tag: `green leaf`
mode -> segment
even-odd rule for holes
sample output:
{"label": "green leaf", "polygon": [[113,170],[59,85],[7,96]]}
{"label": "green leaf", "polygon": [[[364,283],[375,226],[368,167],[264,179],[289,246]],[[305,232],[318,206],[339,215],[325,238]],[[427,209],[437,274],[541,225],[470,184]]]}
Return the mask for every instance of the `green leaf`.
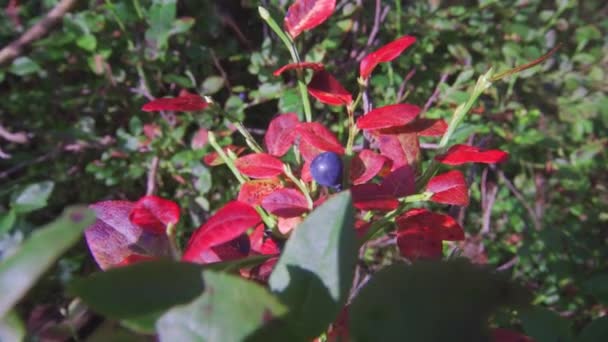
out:
{"label": "green leaf", "polygon": [[207,95],[211,95],[219,91],[224,85],[224,80],[221,76],[217,76],[213,75],[215,76],[210,76],[205,79],[202,84],[202,92]]}
{"label": "green leaf", "polygon": [[25,76],[30,74],[39,72],[41,69],[39,65],[31,59],[27,57],[17,57],[13,62],[9,70],[12,73],[19,76]]}
{"label": "green leaf", "polygon": [[3,317],[0,317],[0,341],[23,341],[26,333],[24,324],[15,312],[11,311]]}
{"label": "green leaf", "polygon": [[221,341],[226,342],[241,341],[264,326],[264,324],[273,318],[280,317],[288,311],[277,299],[264,288],[257,284],[232,275],[210,271],[204,271],[203,276],[205,284],[205,290],[202,295],[189,304],[171,309],[159,319],[156,326],[161,341],[178,341],[182,342],[197,341]]}
{"label": "green leaf", "polygon": [[95,36],[91,34],[85,34],[78,38],[76,42],[77,46],[87,51],[91,52],[95,50],[97,45],[97,41]]}
{"label": "green leaf", "polygon": [[590,294],[595,297],[600,301],[604,303],[608,303],[608,273],[604,273],[600,274],[596,274],[589,279],[583,284],[583,288]]}
{"label": "green leaf", "polygon": [[54,187],[54,182],[50,181],[45,181],[37,183],[31,184],[27,186],[20,192],[15,195],[11,203],[11,207],[18,214],[23,214],[31,212],[38,209],[44,208],[47,204],[47,200],[50,196]]}
{"label": "green leaf", "polygon": [[550,310],[540,307],[534,307],[520,313],[520,317],[525,333],[535,340],[537,342],[565,342],[573,340],[571,322],[566,319],[561,317],[556,313]]}
{"label": "green leaf", "polygon": [[36,281],[55,261],[62,254],[72,245],[79,240],[85,228],[92,224],[96,220],[93,212],[85,207],[77,206],[67,208],[59,218],[50,224],[34,232],[28,240],[22,244],[17,252],[5,260],[0,266],[0,313],[0,317],[4,316],[21,297],[34,285]]}
{"label": "green leaf", "polygon": [[603,317],[595,319],[586,326],[585,327],[578,336],[576,340],[578,342],[589,342],[604,341],[608,341],[608,316],[603,316]]}
{"label": "green leaf", "polygon": [[308,338],[317,337],[337,317],[348,296],[354,274],[354,270],[357,257],[357,246],[354,227],[354,212],[350,192],[345,191],[332,197],[310,214],[298,227],[287,242],[283,252],[269,280],[270,287],[291,310],[286,320],[292,331],[299,333]]}
{"label": "green leaf", "polygon": [[472,264],[467,259],[456,259],[448,261],[418,261],[411,265],[395,264],[387,267],[378,272],[360,292],[351,305],[349,311],[350,319],[349,328],[354,341],[476,341],[487,340],[487,322],[490,315],[500,306],[522,304],[529,299],[525,292],[491,271]]}
{"label": "green leaf", "polygon": [[0,235],[9,232],[14,225],[16,221],[16,213],[14,209],[12,209],[0,215]]}
{"label": "green leaf", "polygon": [[107,316],[118,319],[136,318],[153,313],[159,313],[173,306],[186,303],[198,296],[203,291],[203,282],[201,276],[202,266],[194,264],[178,262],[167,260],[159,260],[139,263],[125,267],[121,267],[97,273],[85,278],[75,280],[69,285],[68,290],[71,294],[78,296],[94,310]]}

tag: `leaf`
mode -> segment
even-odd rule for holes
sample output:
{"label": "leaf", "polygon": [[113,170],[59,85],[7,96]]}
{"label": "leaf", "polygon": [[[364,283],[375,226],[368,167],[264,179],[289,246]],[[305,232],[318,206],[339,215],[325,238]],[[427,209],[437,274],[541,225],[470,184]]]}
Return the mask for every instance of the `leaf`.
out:
{"label": "leaf", "polygon": [[261,218],[254,208],[244,203],[237,201],[231,201],[220,209],[204,224],[195,231],[189,241],[183,256],[183,260],[192,262],[205,263],[207,259],[205,255],[210,248],[226,243],[236,238],[245,232],[250,228],[254,227],[261,222]]}
{"label": "leaf", "polygon": [[395,104],[377,108],[360,117],[357,121],[357,127],[364,130],[374,130],[402,126],[407,124],[415,119],[421,111],[420,107],[409,104]]}
{"label": "leaf", "polygon": [[444,164],[451,165],[460,165],[466,163],[483,163],[490,164],[499,163],[507,160],[509,155],[505,152],[500,150],[483,150],[477,147],[468,145],[457,144],[453,146],[444,154],[435,157],[436,160]]}
{"label": "leaf", "polygon": [[351,159],[350,177],[353,184],[362,184],[367,182],[377,175],[383,168],[386,163],[390,162],[389,159],[374,152],[368,149],[362,149],[355,157]]}
{"label": "leaf", "polygon": [[361,290],[350,306],[349,313],[350,319],[349,324],[352,341],[488,341],[487,328],[489,316],[500,307],[526,305],[530,299],[526,292],[490,270],[473,265],[467,259],[453,259],[445,262],[433,261],[419,261],[410,265],[396,264],[384,268],[375,274],[372,278]]}
{"label": "leaf", "polygon": [[15,195],[11,202],[11,207],[15,212],[17,214],[24,214],[43,208],[47,206],[47,201],[51,194],[54,188],[54,182],[50,181],[45,181],[37,183],[29,184],[22,190]]}
{"label": "leaf", "polygon": [[344,154],[344,149],[333,133],[322,124],[315,122],[309,123],[301,123],[296,129],[297,132],[302,140],[314,147],[324,152],[334,152],[338,154]]}
{"label": "leaf", "polygon": [[352,96],[340,83],[337,79],[328,72],[324,70],[320,70],[315,72],[307,87],[309,94],[321,102],[327,104],[337,106],[352,104]]}
{"label": "leaf", "polygon": [[254,178],[271,178],[279,175],[283,173],[283,165],[282,161],[268,154],[262,153],[254,153],[239,158],[235,160],[235,166],[244,175]]}
{"label": "leaf", "polygon": [[495,342],[534,342],[532,339],[518,332],[507,329],[500,328],[492,329],[492,341]]}
{"label": "leaf", "polygon": [[[203,161],[206,165],[211,166],[216,166],[224,164],[224,161],[220,158],[218,153],[214,151],[213,151],[203,157]],[[229,150],[232,152],[237,156],[244,152],[245,148],[240,146],[229,145],[224,147],[221,149],[225,152]]]}
{"label": "leaf", "polygon": [[249,236],[250,242],[251,250],[257,253],[264,255],[279,255],[280,251],[279,247],[273,239],[265,235],[265,224],[259,224]]}
{"label": "leaf", "polygon": [[201,273],[202,269],[199,265],[168,260],[157,260],[138,263],[130,266],[112,269],[104,272],[95,273],[87,277],[73,280],[68,287],[69,293],[80,298],[95,311],[112,318],[118,319],[133,318],[166,310],[173,306],[186,303],[198,296],[204,289]]}
{"label": "leaf", "polygon": [[269,154],[273,156],[280,157],[286,154],[294,142],[295,137],[294,132],[295,129],[299,123],[298,116],[294,113],[288,113],[284,114],[281,114],[272,119],[264,137],[265,146]]}
{"label": "leaf", "polygon": [[417,119],[403,126],[383,129],[380,130],[380,133],[385,134],[410,134],[414,133],[419,136],[434,137],[443,135],[447,129],[448,125],[443,119],[437,119],[417,118]]}
{"label": "leaf", "polygon": [[165,234],[168,225],[174,225],[179,222],[180,214],[180,208],[178,204],[172,201],[153,195],[149,195],[141,198],[135,203],[129,215],[129,220],[134,224],[149,232],[157,234]]}
{"label": "leaf", "polygon": [[277,221],[277,227],[280,233],[284,235],[287,235],[293,231],[302,221],[302,217],[298,216],[299,217],[285,218],[279,217]]}
{"label": "leaf", "polygon": [[442,240],[451,241],[459,241],[464,240],[465,237],[463,229],[452,216],[431,212],[426,209],[412,209],[407,212],[399,216],[395,221],[400,230],[405,230],[418,227],[426,227],[439,231],[438,237]]}
{"label": "leaf", "polygon": [[351,189],[354,205],[354,207],[360,210],[368,210],[391,211],[397,208],[400,202],[394,196],[387,192],[386,188],[381,187],[379,184],[371,183],[361,184],[352,186]]}
{"label": "leaf", "polygon": [[427,191],[432,192],[431,201],[438,203],[465,206],[469,203],[468,187],[463,174],[460,171],[454,170],[436,176],[431,179],[427,185]]}
{"label": "leaf", "polygon": [[169,243],[166,235],[153,234],[134,224],[129,219],[129,215],[135,204],[127,201],[103,201],[89,206],[97,214],[97,220],[84,232],[88,246],[99,267],[104,270],[119,264],[129,256],[135,254],[159,257],[170,255]]}
{"label": "leaf", "polygon": [[559,316],[557,313],[542,307],[533,307],[519,313],[520,317],[525,333],[538,342],[563,341],[573,341],[572,326],[571,321]]}
{"label": "leaf", "polygon": [[287,188],[276,190],[262,200],[262,207],[274,215],[285,218],[289,218],[299,216],[309,211],[308,203],[306,197],[298,190]]}
{"label": "leaf", "polygon": [[608,316],[602,316],[604,317],[597,318],[585,326],[578,336],[576,340],[578,342],[589,342],[604,341],[608,340]]}
{"label": "leaf", "polygon": [[33,232],[29,238],[19,248],[16,252],[0,263],[0,308],[0,318],[5,316],[9,311],[26,293],[55,261],[70,247],[79,240],[84,229],[94,221],[94,212],[84,207],[83,206],[68,207],[60,217],[51,223]]}
{"label": "leaf", "polygon": [[378,134],[376,138],[377,140],[378,146],[382,155],[392,160],[393,164],[392,165],[391,171],[393,171],[400,167],[407,165],[415,168],[418,163],[420,156],[420,149],[418,136],[415,134]]}
{"label": "leaf", "polygon": [[184,112],[204,110],[209,104],[199,95],[181,91],[180,96],[173,98],[162,98],[156,99],[145,104],[142,108],[142,110],[147,112],[158,111],[177,111]]}
{"label": "leaf", "polygon": [[397,237],[397,244],[400,254],[404,257],[412,261],[420,259],[440,259],[442,255],[442,244],[438,234],[440,233],[428,227],[418,227],[400,231]]}
{"label": "leaf", "polygon": [[332,15],[335,9],[335,0],[296,0],[289,8],[286,14],[284,24],[285,27],[290,36],[294,39],[303,32],[311,29],[323,23],[328,17]]}
{"label": "leaf", "polygon": [[16,312],[11,311],[4,316],[0,316],[0,341],[25,341],[26,332],[26,328],[24,324],[21,320]]}
{"label": "leaf", "polygon": [[415,171],[412,167],[408,165],[404,165],[392,171],[382,180],[381,187],[384,191],[394,197],[399,198],[407,196],[413,194],[415,191],[415,182],[416,176]]}
{"label": "leaf", "polygon": [[260,205],[263,199],[267,196],[272,193],[276,190],[283,188],[279,180],[275,178],[275,179],[254,180],[248,181],[242,184],[237,198],[238,201],[254,206]]}
{"label": "leaf", "polygon": [[398,57],[403,51],[417,41],[415,37],[405,35],[387,44],[375,51],[367,55],[360,63],[360,75],[362,79],[368,79],[376,66],[381,63],[391,61]]}
{"label": "leaf", "polygon": [[311,339],[322,333],[336,317],[342,308],[348,296],[354,274],[354,270],[357,257],[357,246],[354,227],[354,213],[350,191],[344,191],[330,198],[308,216],[291,235],[269,280],[270,287],[291,311],[284,321],[291,331],[301,334],[301,339]]}
{"label": "leaf", "polygon": [[283,72],[296,69],[310,69],[316,71],[324,70],[324,66],[323,63],[313,62],[301,62],[299,63],[292,63],[285,65],[278,69],[273,72],[274,77],[275,76],[280,76]]}
{"label": "leaf", "polygon": [[205,291],[189,304],[173,308],[163,315],[158,321],[156,326],[160,341],[178,341],[182,342],[199,341],[244,341],[250,335],[273,319],[286,315],[287,309],[276,298],[260,285],[228,274],[205,271],[202,276],[205,283]]}
{"label": "leaf", "polygon": [[605,304],[608,303],[608,273],[599,273],[593,275],[583,283],[583,289],[589,294],[594,297],[599,301]]}

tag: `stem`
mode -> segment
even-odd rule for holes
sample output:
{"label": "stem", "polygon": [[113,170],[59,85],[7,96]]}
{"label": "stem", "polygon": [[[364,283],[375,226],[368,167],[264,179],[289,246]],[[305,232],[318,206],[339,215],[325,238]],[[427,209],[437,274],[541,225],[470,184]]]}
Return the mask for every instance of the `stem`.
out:
{"label": "stem", "polygon": [[[294,63],[299,63],[301,62],[295,43],[280,27],[267,10],[263,7],[259,5],[258,9],[260,16],[277,35],[286,47],[289,52]],[[298,86],[304,109],[305,120],[308,122],[312,122],[312,113],[311,106],[302,70],[298,69],[297,72]]]}
{"label": "stem", "polygon": [[214,149],[225,163],[239,182],[241,184],[245,183],[247,180],[238,170],[235,165],[232,159],[229,157],[227,155],[217,142],[214,134],[210,131],[208,134],[208,142]]}
{"label": "stem", "polygon": [[284,172],[287,177],[297,186],[304,195],[306,198],[309,209],[313,210],[313,202],[307,187],[306,186],[302,181],[296,178],[293,174],[289,165],[284,165]]}
{"label": "stem", "polygon": [[181,258],[181,253],[179,248],[177,244],[176,233],[177,233],[176,229],[176,225],[173,223],[169,223],[167,226],[166,231],[166,235],[167,237],[169,242],[170,250],[172,257],[176,260],[180,260]]}
{"label": "stem", "polygon": [[254,151],[258,153],[263,153],[263,150],[243,125],[241,122],[232,123],[243,136],[245,139],[248,146]]}

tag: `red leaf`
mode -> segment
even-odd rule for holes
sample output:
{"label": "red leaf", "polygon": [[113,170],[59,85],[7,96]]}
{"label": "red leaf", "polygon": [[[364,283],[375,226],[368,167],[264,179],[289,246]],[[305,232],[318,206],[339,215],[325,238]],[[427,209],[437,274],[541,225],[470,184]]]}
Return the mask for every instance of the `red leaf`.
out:
{"label": "red leaf", "polygon": [[[297,134],[299,134],[302,140],[314,147],[325,152],[334,152],[338,154],[344,154],[344,149],[334,134],[323,125],[316,122],[312,122],[310,123],[301,123],[296,129]],[[300,149],[304,157],[311,157],[309,156],[305,156],[304,150],[301,145]]]}
{"label": "red leaf", "polygon": [[[215,152],[211,152],[203,157],[203,161],[206,165],[211,166],[216,166],[224,164],[224,161],[220,158],[218,153],[214,151]],[[222,148],[224,152],[230,150],[237,156],[241,154],[245,149],[244,147],[230,145]]]}
{"label": "red leaf", "polygon": [[401,53],[415,42],[417,38],[410,36],[403,36],[384,46],[366,56],[360,63],[360,74],[361,78],[366,79],[370,76],[375,67],[380,63],[391,61],[398,57]]}
{"label": "red leaf", "polygon": [[169,244],[166,235],[153,234],[132,223],[129,219],[129,215],[135,204],[127,201],[105,201],[90,205],[91,210],[95,211],[97,219],[85,232],[85,237],[89,248],[98,265],[104,270],[120,263],[133,254],[137,254],[155,257],[170,256]]}
{"label": "red leaf", "polygon": [[159,125],[155,124],[144,124],[143,127],[143,132],[144,134],[150,141],[162,135],[161,127]]}
{"label": "red leaf", "polygon": [[204,128],[200,128],[194,135],[192,138],[191,143],[191,148],[194,149],[201,149],[207,144],[208,140],[208,130]]}
{"label": "red leaf", "polygon": [[367,210],[390,211],[396,209],[399,204],[398,200],[393,196],[387,193],[380,185],[372,183],[367,183],[365,184],[355,185],[351,187],[351,191],[355,208],[362,210]]}
{"label": "red leaf", "polygon": [[420,112],[420,108],[417,106],[409,104],[395,104],[377,108],[360,117],[357,121],[357,127],[364,130],[372,130],[395,127],[406,125],[417,117]]}
{"label": "red leaf", "polygon": [[238,158],[235,162],[236,168],[244,175],[254,178],[271,178],[279,175],[283,173],[283,163],[278,159],[268,154],[262,153],[254,153]]}
{"label": "red leaf", "polygon": [[113,265],[113,267],[120,267],[127,266],[140,262],[147,261],[151,261],[157,259],[157,258],[151,256],[136,254],[131,254],[125,258],[120,262],[117,264]]}
{"label": "red leaf", "polygon": [[496,328],[492,330],[492,341],[495,342],[534,342],[534,340],[528,336],[522,334],[518,332],[507,329],[501,328]]}
{"label": "red leaf", "polygon": [[285,218],[295,217],[309,211],[308,204],[305,196],[297,190],[288,188],[284,188],[275,191],[262,200],[262,207],[274,215]]}
{"label": "red leaf", "polygon": [[313,179],[310,170],[310,164],[312,163],[309,161],[315,157],[309,158],[304,157],[305,161],[303,164],[300,174],[300,178],[305,182],[311,182]]}
{"label": "red leaf", "polygon": [[272,255],[279,254],[280,251],[277,245],[273,239],[265,236],[264,232],[265,228],[264,224],[259,224],[249,236],[251,250],[257,253],[265,255]]}
{"label": "red leaf", "polygon": [[415,171],[410,165],[404,165],[394,170],[383,179],[381,185],[382,189],[393,196],[398,198],[407,196],[413,194],[415,191],[415,177],[416,179]]}
{"label": "red leaf", "polygon": [[400,231],[415,228],[428,228],[437,231],[439,240],[454,241],[465,240],[464,232],[461,226],[450,216],[431,212],[426,209],[412,209],[407,212],[399,216],[395,221]]}
{"label": "red leaf", "polygon": [[245,234],[241,234],[236,238],[228,242],[214,246],[204,251],[200,255],[200,259],[196,262],[204,264],[208,263],[237,260],[247,257],[250,253],[250,244],[248,236]]}
{"label": "red leaf", "polygon": [[380,172],[389,158],[387,158],[367,149],[362,149],[351,161],[350,177],[353,184],[362,184],[367,182],[370,180]]}
{"label": "red leaf", "polygon": [[380,129],[380,133],[385,134],[410,134],[414,133],[420,136],[434,137],[443,135],[447,129],[448,125],[443,119],[433,119],[419,118],[403,126],[384,129]]}
{"label": "red leaf", "polygon": [[152,195],[148,195],[139,199],[135,204],[129,215],[129,220],[134,224],[139,226],[145,230],[157,234],[166,234],[166,227],[170,224],[175,224],[179,221],[180,215],[180,207],[175,202]]}
{"label": "red leaf", "polygon": [[261,218],[254,208],[247,204],[237,201],[231,201],[224,206],[219,210],[205,223],[195,231],[189,241],[182,259],[189,262],[206,263],[208,259],[205,254],[213,247],[221,245],[238,237],[252,227],[254,227],[261,222]]}
{"label": "red leaf", "polygon": [[372,222],[368,222],[363,220],[357,219],[355,222],[355,230],[357,237],[357,238],[361,239],[364,238],[372,224]]}
{"label": "red leaf", "polygon": [[260,205],[263,199],[270,194],[276,190],[282,188],[281,182],[277,179],[266,179],[262,180],[254,180],[248,181],[242,184],[238,196],[238,201],[254,206]]}
{"label": "red leaf", "polygon": [[328,17],[332,15],[335,9],[335,0],[296,0],[289,8],[286,14],[284,24],[285,27],[290,36],[295,39],[301,32],[309,30],[323,23]]}
{"label": "red leaf", "polygon": [[377,137],[377,143],[382,155],[386,156],[393,161],[391,172],[402,166],[407,165],[413,166],[417,165],[420,154],[420,150],[418,136],[415,134],[379,134]]}
{"label": "red leaf", "polygon": [[427,191],[434,193],[430,200],[439,203],[464,206],[468,205],[469,201],[468,188],[463,174],[460,171],[455,170],[433,177],[427,185]]}
{"label": "red leaf", "polygon": [[421,259],[439,259],[442,255],[442,244],[437,232],[426,227],[421,227],[419,228],[412,228],[405,230],[399,232],[397,238],[397,244],[400,251],[401,255],[411,260]]}
{"label": "red leaf", "polygon": [[293,113],[277,115],[269,124],[268,129],[264,137],[266,147],[269,154],[275,156],[280,157],[286,154],[293,143],[295,138],[294,130],[299,123],[297,115]]}
{"label": "red leaf", "polygon": [[286,235],[290,233],[292,231],[303,221],[302,217],[298,216],[294,217],[288,218],[285,218],[279,217],[277,223],[278,229],[281,234]]}
{"label": "red leaf", "polygon": [[319,71],[324,69],[324,65],[322,63],[312,62],[301,62],[299,63],[292,63],[285,65],[282,67],[273,72],[274,77],[275,76],[279,76],[284,72],[289,70],[298,69],[311,69],[315,71]]}
{"label": "red leaf", "polygon": [[349,105],[352,101],[352,95],[340,84],[338,80],[325,70],[321,70],[316,72],[315,72],[307,87],[309,94],[321,102],[327,104],[336,106]]}
{"label": "red leaf", "polygon": [[500,150],[483,150],[474,146],[458,144],[453,146],[444,154],[435,157],[435,159],[444,164],[451,165],[460,165],[466,163],[485,163],[490,164],[499,163],[507,160],[509,155],[505,152]]}
{"label": "red leaf", "polygon": [[156,111],[161,111],[165,110],[170,111],[197,111],[205,109],[208,105],[208,104],[201,96],[182,91],[178,97],[174,98],[159,98],[145,104],[142,108],[142,110],[147,112]]}

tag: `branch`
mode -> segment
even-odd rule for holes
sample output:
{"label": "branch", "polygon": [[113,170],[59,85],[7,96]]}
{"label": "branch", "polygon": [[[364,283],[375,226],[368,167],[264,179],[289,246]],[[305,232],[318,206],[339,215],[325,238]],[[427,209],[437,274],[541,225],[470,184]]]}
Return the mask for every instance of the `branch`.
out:
{"label": "branch", "polygon": [[22,35],[19,38],[3,48],[0,52],[0,65],[7,63],[11,61],[23,53],[23,51],[28,45],[46,35],[53,26],[60,21],[63,16],[74,6],[77,1],[75,0],[61,0],[51,11],[47,13],[45,17],[29,29]]}

